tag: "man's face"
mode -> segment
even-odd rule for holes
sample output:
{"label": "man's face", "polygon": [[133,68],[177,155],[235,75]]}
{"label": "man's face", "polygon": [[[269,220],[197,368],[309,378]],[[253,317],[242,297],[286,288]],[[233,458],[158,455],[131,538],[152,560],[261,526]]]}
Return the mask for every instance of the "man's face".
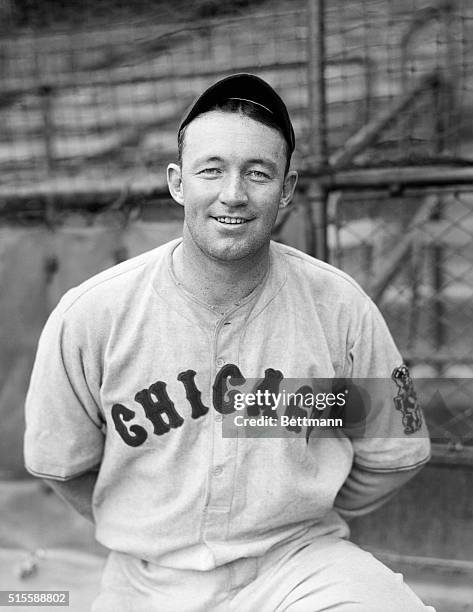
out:
{"label": "man's face", "polygon": [[286,147],[283,136],[276,130],[241,114],[218,111],[211,111],[196,118],[187,126],[181,167],[171,163],[168,169],[169,186],[174,199],[185,206],[184,238],[187,232],[195,245],[207,256],[222,261],[234,261],[254,256],[269,243],[271,233],[279,208],[289,203],[298,174],[291,172],[285,177]]}

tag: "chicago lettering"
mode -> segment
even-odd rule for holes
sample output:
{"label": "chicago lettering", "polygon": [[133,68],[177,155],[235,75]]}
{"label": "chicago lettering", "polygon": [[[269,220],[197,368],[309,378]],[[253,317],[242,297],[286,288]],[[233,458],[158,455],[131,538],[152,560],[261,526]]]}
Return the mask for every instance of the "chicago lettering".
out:
{"label": "chicago lettering", "polygon": [[[168,395],[165,381],[156,381],[148,387],[137,392],[134,397],[135,401],[140,404],[145,416],[152,423],[154,435],[160,436],[182,426],[184,419],[177,411],[173,401]],[[235,412],[234,397],[238,389],[229,389],[227,382],[233,387],[239,387],[247,381],[237,366],[233,364],[225,364],[217,374],[213,386],[213,406],[216,412],[225,415]],[[148,434],[145,428],[140,425],[131,423],[137,415],[135,411],[121,404],[117,403],[112,406],[111,415],[116,431],[127,445],[134,447],[140,446],[148,439]],[[191,407],[191,417],[196,420],[207,414],[210,409],[201,401],[201,392],[197,387],[194,379],[197,372],[189,369],[178,374],[177,380],[183,384],[187,400]],[[263,392],[267,390],[273,393],[277,393],[283,375],[280,371],[270,368],[265,371],[264,379],[258,384],[257,389]],[[269,406],[264,410],[265,414],[270,410]]]}
{"label": "chicago lettering", "polygon": [[[135,403],[139,404],[144,415],[151,424],[154,435],[161,436],[182,426],[185,420],[179,413],[172,399],[168,395],[166,382],[158,380],[147,388],[139,390],[134,396]],[[214,410],[223,415],[233,414],[238,408],[238,396],[243,385],[247,382],[237,365],[229,363],[223,366],[216,375],[212,389],[212,401]],[[253,394],[268,398],[264,405],[247,404],[248,417],[272,418],[276,407],[274,398],[279,395],[283,372],[268,367],[262,380],[258,382],[253,390]],[[142,425],[132,422],[138,416],[136,411],[117,402],[111,409],[111,415],[116,431],[126,445],[139,448],[148,438],[148,432]],[[176,378],[183,385],[187,401],[191,408],[191,419],[198,419],[209,413],[209,407],[202,402],[201,393],[195,382],[196,371],[190,369],[179,373]],[[298,433],[302,430],[296,419],[307,417],[304,398],[313,396],[312,387],[303,384],[290,398],[285,408],[285,415],[289,420],[286,430]],[[364,422],[363,413],[357,408],[356,413],[360,418],[358,426]],[[311,425],[306,431],[307,442],[313,428]],[[315,405],[312,416],[316,410],[322,410]],[[342,381],[345,388],[349,386],[346,381]],[[332,408],[326,408],[332,417]],[[356,406],[350,406],[356,408],[360,401],[355,401]]]}

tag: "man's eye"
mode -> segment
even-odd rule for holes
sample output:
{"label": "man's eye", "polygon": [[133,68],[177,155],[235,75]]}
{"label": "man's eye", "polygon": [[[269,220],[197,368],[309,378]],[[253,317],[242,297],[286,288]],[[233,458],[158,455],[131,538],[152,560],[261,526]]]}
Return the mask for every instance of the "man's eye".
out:
{"label": "man's eye", "polygon": [[267,174],[261,171],[257,170],[250,170],[249,173],[250,177],[255,179],[258,180],[269,180],[270,178],[271,177]]}
{"label": "man's eye", "polygon": [[220,173],[221,172],[219,168],[203,168],[199,173],[200,175],[209,176],[218,176]]}

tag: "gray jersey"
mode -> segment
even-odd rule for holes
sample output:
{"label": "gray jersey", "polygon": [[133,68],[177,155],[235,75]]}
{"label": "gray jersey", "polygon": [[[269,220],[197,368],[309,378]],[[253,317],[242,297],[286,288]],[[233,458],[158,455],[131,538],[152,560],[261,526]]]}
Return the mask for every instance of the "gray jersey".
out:
{"label": "gray jersey", "polygon": [[411,432],[406,431],[396,384],[376,404],[375,430],[352,440],[348,436],[257,438],[222,437],[222,419],[225,415],[220,394],[232,373],[239,372],[246,378],[264,378],[269,369],[287,378],[390,378],[402,359],[376,306],[347,274],[289,247],[271,242],[269,271],[263,284],[223,316],[198,300],[178,284],[171,267],[172,253],[179,239],[105,271],[67,293],[49,319],[42,335],[26,403],[25,458],[32,474],[66,480],[100,465],[93,501],[97,539],[108,548],[172,567],[209,569],[239,558],[261,555],[282,540],[348,532],[344,522],[333,509],[334,499],[355,462],[369,471],[407,470],[428,460],[430,444],[421,418]]}

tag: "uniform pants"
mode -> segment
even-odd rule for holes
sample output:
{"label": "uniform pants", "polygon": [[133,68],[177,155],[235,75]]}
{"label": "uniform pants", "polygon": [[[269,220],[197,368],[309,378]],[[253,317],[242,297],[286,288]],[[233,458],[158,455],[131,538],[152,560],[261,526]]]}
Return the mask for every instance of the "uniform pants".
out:
{"label": "uniform pants", "polygon": [[350,542],[331,536],[318,538],[310,544],[277,547],[262,557],[240,559],[209,571],[181,570],[151,564],[121,553],[111,552],[102,577],[102,590],[92,607],[92,612],[202,612],[378,612],[435,612],[434,608],[424,605],[403,580],[401,575],[394,573],[368,553]]}

